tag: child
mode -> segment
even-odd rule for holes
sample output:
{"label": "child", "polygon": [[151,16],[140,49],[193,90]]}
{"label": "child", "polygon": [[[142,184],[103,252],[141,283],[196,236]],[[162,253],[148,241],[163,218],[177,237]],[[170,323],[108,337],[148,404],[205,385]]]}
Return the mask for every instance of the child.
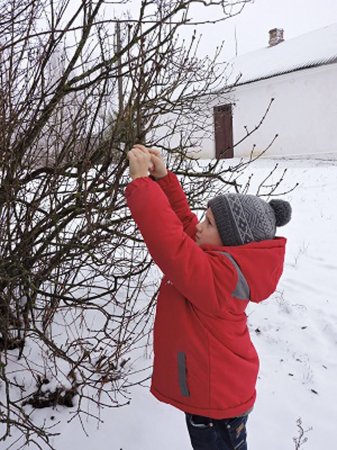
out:
{"label": "child", "polygon": [[128,154],[132,182],[127,186],[126,195],[128,205],[151,255],[164,274],[157,303],[154,331],[154,361],[151,391],[156,398],[185,412],[187,425],[193,450],[246,450],[246,421],[255,401],[255,387],[259,365],[258,357],[249,335],[245,310],[249,301],[259,302],[269,297],[275,290],[283,269],[286,239],[281,237],[275,237],[276,226],[282,226],[290,221],[291,211],[289,203],[281,200],[274,200],[269,203],[253,195],[228,194],[215,197],[209,201],[204,221],[199,224],[197,218],[190,210],[185,196],[175,175],[167,170],[159,152],[137,144]]}

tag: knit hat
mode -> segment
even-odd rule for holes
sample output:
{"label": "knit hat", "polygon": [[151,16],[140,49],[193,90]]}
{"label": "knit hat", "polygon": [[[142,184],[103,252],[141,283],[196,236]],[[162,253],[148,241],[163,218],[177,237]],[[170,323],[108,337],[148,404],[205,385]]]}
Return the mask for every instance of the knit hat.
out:
{"label": "knit hat", "polygon": [[214,216],[219,234],[224,245],[231,246],[240,245],[255,241],[267,240],[275,238],[276,227],[282,226],[288,223],[291,218],[291,206],[287,201],[275,199],[268,203],[259,197],[253,195],[233,194],[219,195],[208,202],[208,207],[210,207]]}

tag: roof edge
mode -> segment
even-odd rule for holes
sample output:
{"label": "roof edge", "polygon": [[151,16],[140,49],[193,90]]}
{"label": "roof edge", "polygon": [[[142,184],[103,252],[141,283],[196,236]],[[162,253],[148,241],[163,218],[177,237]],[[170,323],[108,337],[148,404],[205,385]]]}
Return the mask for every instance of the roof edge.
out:
{"label": "roof edge", "polygon": [[287,74],[313,68],[330,65],[337,63],[337,56],[333,57],[326,61],[322,62],[310,63],[299,67],[295,67],[295,68],[283,71],[279,71],[273,74],[251,79],[243,82],[238,82],[231,84],[230,84],[226,87],[231,88],[235,88],[239,86],[241,86],[268,79],[273,78]]}

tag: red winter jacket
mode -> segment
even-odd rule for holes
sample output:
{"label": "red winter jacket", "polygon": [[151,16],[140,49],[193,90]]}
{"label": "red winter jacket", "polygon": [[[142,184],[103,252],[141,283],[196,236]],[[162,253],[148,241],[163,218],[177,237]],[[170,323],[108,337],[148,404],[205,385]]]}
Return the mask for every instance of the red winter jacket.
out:
{"label": "red winter jacket", "polygon": [[281,238],[233,247],[198,246],[194,240],[198,219],[190,210],[185,196],[175,175],[169,172],[167,176],[156,182],[149,177],[139,178],[131,182],[126,189],[127,202],[151,255],[164,274],[157,303],[154,331],[154,362],[151,391],[158,399],[189,413],[206,416],[217,419],[234,417],[243,414],[252,408],[256,397],[255,385],[259,366],[258,357],[249,335],[245,310],[249,300],[259,302],[270,296],[275,290],[283,269],[286,239]]}

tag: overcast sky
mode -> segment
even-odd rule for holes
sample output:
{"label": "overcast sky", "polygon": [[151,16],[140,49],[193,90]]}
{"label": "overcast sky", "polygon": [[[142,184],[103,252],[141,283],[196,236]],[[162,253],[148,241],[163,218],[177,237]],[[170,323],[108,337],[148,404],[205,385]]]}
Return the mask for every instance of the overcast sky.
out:
{"label": "overcast sky", "polygon": [[226,49],[225,54],[230,57],[235,55],[235,27],[237,36],[238,48],[238,54],[243,54],[263,47],[268,45],[268,31],[273,28],[283,28],[285,40],[305,33],[337,22],[337,0],[255,0],[254,3],[248,4],[240,15],[232,18],[221,24],[211,27],[207,26],[203,31],[204,37],[202,47],[204,51],[223,37],[226,41]]}

